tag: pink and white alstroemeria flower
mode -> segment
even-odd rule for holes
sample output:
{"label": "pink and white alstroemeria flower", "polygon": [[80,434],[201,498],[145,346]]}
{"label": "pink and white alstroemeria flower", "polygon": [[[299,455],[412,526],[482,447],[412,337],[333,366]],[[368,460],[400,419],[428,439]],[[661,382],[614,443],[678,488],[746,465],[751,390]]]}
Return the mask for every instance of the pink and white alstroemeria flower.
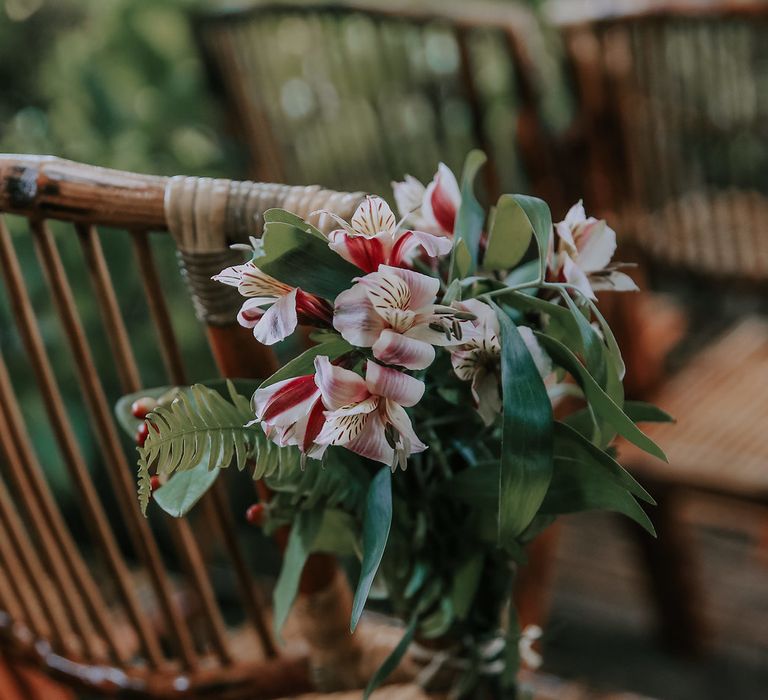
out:
{"label": "pink and white alstroemeria flower", "polygon": [[258,421],[261,425],[267,437],[280,446],[295,445],[307,456],[319,459],[324,453],[326,446],[317,444],[316,439],[325,425],[325,407],[314,375],[304,375],[275,383],[267,387],[259,389],[253,395],[252,404]]}
{"label": "pink and white alstroemeria flower", "polygon": [[374,357],[385,363],[416,370],[426,368],[433,362],[435,355],[434,345],[443,346],[456,344],[464,334],[472,331],[471,325],[460,312],[449,307],[434,305],[440,286],[439,279],[413,271],[381,265],[377,271],[358,279],[353,287],[337,296],[334,312],[334,326],[346,341],[357,347],[371,347]]}
{"label": "pink and white alstroemeria flower", "polygon": [[445,164],[440,163],[437,172],[430,184],[426,187],[414,177],[407,175],[404,181],[392,183],[395,198],[400,215],[407,222],[416,227],[432,233],[447,236],[453,236],[456,216],[461,202],[461,195],[459,185],[452,171]]}
{"label": "pink and white alstroemeria flower", "polygon": [[325,425],[315,441],[320,445],[339,445],[370,459],[389,465],[394,470],[398,465],[405,469],[408,456],[427,449],[414,432],[410,419],[404,408],[414,406],[424,394],[424,383],[402,372],[368,361],[364,379],[350,370],[332,365],[324,355],[315,359],[316,381],[326,408]]}
{"label": "pink and white alstroemeria flower", "polygon": [[254,336],[263,344],[270,345],[282,340],[292,334],[299,323],[312,326],[325,327],[330,326],[332,315],[330,304],[324,300],[300,289],[289,286],[264,273],[251,262],[227,268],[211,279],[237,288],[241,295],[247,298],[236,317],[241,326],[253,329]]}
{"label": "pink and white alstroemeria flower", "polygon": [[550,274],[553,279],[566,282],[575,286],[588,298],[595,299],[595,291],[605,290],[624,291],[637,291],[637,287],[632,279],[610,264],[617,245],[615,231],[607,225],[606,220],[598,220],[593,217],[587,217],[582,202],[578,201],[568,212],[564,220],[554,226],[557,242],[551,247],[548,263]]}
{"label": "pink and white alstroemeria flower", "polygon": [[367,273],[376,271],[381,263],[397,267],[409,264],[420,247],[429,258],[436,258],[450,252],[453,243],[443,237],[417,230],[405,230],[400,227],[388,204],[379,197],[368,195],[358,207],[349,223],[328,212],[342,227],[328,234],[329,245],[345,259]]}
{"label": "pink and white alstroemeria flower", "polygon": [[[502,407],[500,391],[500,360],[501,348],[499,338],[499,322],[495,311],[488,305],[475,298],[461,302],[454,302],[453,307],[476,316],[473,324],[476,332],[459,345],[450,349],[452,365],[459,379],[472,382],[471,391],[479,414],[486,425],[492,424]],[[551,361],[539,344],[530,328],[518,325],[518,329],[543,379],[553,371]]]}

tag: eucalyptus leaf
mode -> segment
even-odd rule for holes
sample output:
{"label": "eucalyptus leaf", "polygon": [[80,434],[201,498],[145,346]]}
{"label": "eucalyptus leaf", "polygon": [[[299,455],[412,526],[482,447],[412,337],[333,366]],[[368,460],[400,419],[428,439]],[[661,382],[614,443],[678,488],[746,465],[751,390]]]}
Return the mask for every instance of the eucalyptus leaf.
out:
{"label": "eucalyptus leaf", "polygon": [[214,484],[220,473],[220,468],[209,469],[204,459],[195,468],[175,474],[161,487],[153,491],[152,499],[160,508],[173,517],[178,518],[185,516]]}
{"label": "eucalyptus leaf", "polygon": [[530,221],[524,211],[515,201],[513,196],[509,194],[503,194],[498,201],[489,231],[488,243],[483,263],[484,268],[490,270],[509,270],[519,263],[528,249],[533,232]]}
{"label": "eucalyptus leaf", "polygon": [[375,476],[371,482],[368,493],[363,525],[362,547],[363,553],[360,577],[354,596],[350,628],[354,632],[367,600],[368,594],[384,553],[392,519],[392,476],[389,467],[383,467]]}
{"label": "eucalyptus leaf", "polygon": [[[474,194],[474,183],[478,172],[487,159],[484,153],[478,150],[474,150],[469,153],[465,162],[460,183],[461,201],[456,217],[454,229],[454,246],[451,256],[449,280],[473,274],[477,266],[479,245],[486,213]],[[466,271],[462,274],[459,270],[466,266]]]}
{"label": "eucalyptus leaf", "polygon": [[499,539],[502,546],[511,541],[525,529],[537,512],[546,493],[552,473],[552,440],[553,422],[552,407],[545,387],[531,354],[517,329],[510,319],[498,306],[494,305],[500,323],[502,400],[503,404],[501,461],[499,480]]}
{"label": "eucalyptus leaf", "polygon": [[311,552],[322,522],[323,512],[321,508],[310,510],[300,510],[292,525],[284,554],[282,566],[273,594],[273,623],[276,636],[281,639],[281,632],[297,593],[302,572],[307,559]]}

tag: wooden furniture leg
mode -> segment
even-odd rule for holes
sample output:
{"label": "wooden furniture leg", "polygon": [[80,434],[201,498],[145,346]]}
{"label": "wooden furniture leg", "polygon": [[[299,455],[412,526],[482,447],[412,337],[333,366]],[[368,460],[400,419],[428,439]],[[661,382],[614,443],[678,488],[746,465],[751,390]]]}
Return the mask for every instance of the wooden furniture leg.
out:
{"label": "wooden furniture leg", "polygon": [[707,626],[702,613],[704,608],[693,546],[689,531],[676,515],[677,496],[675,488],[656,483],[646,485],[657,501],[653,519],[656,526],[658,537],[654,538],[633,523],[626,522],[626,526],[637,545],[647,573],[647,580],[658,618],[659,630],[665,643],[676,652],[686,654],[699,654],[704,650],[707,636]]}

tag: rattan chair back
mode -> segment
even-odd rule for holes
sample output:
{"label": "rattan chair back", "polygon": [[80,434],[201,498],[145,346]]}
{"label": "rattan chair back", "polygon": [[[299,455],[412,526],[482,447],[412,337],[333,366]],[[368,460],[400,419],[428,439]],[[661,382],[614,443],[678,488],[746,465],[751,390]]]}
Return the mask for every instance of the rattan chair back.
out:
{"label": "rattan chair back", "polygon": [[689,2],[630,4],[627,13],[611,4],[605,15],[591,11],[579,14],[577,3],[554,3],[552,15],[562,28],[579,96],[581,123],[589,144],[590,200],[621,218],[621,228],[653,261],[718,276],[760,281],[768,279],[768,126],[768,4],[754,2]]}
{"label": "rattan chair back", "polygon": [[[348,217],[360,198],[311,187],[292,187],[202,178],[161,178],[90,167],[48,157],[0,155],[0,268],[6,290],[0,364],[0,642],[4,653],[19,654],[40,664],[50,672],[95,691],[154,697],[274,697],[310,686],[303,659],[279,659],[222,483],[217,483],[187,520],[174,520],[157,511],[146,521],[138,509],[132,459],[113,419],[112,403],[120,394],[139,391],[147,374],[157,377],[158,367],[139,367],[133,341],[153,328],[156,336],[154,363],[165,367],[164,384],[185,384],[189,380],[173,321],[178,309],[167,304],[168,271],[156,264],[158,251],[172,231],[195,302],[222,372],[231,376],[259,375],[258,352],[251,334],[231,324],[239,299],[211,285],[209,275],[233,259],[227,244],[260,233],[260,214],[277,205],[304,216],[324,206]],[[129,324],[124,311],[136,301],[116,292],[112,273],[124,280],[128,267],[136,296],[144,296],[144,311]],[[77,504],[68,510],[59,501],[66,482]],[[224,615],[234,610],[245,615],[235,632]],[[37,265],[26,253],[37,252]],[[126,245],[114,248],[117,237]]]}
{"label": "rattan chair back", "polygon": [[479,147],[491,157],[484,176],[488,195],[493,198],[501,191],[532,191],[553,201],[559,182],[548,134],[540,119],[540,80],[531,57],[544,52],[536,19],[523,8],[507,3],[436,3],[431,10],[396,1],[390,2],[300,3],[260,3],[242,10],[206,12],[194,16],[194,29],[212,84],[231,118],[238,137],[248,145],[254,177],[277,182],[321,181],[338,188],[388,193],[390,181],[408,173],[425,181],[431,178],[438,160],[458,171],[468,150]]}

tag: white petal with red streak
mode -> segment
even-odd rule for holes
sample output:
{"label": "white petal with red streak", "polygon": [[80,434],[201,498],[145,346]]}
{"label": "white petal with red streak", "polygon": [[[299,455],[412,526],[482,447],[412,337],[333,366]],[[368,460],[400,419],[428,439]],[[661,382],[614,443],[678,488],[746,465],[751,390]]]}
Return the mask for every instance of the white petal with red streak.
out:
{"label": "white petal with red streak", "polygon": [[315,382],[321,392],[325,406],[331,411],[365,400],[369,395],[365,381],[353,371],[332,365],[327,356],[317,356],[314,361],[315,371]]}
{"label": "white petal with red streak", "polygon": [[398,266],[404,262],[410,262],[414,256],[416,249],[420,247],[429,258],[436,258],[445,255],[451,251],[453,244],[452,239],[445,236],[432,234],[417,230],[410,230],[402,233],[394,246],[390,260],[391,265]]}
{"label": "white petal with red streak", "polygon": [[297,290],[293,288],[291,292],[280,298],[268,309],[253,329],[253,333],[257,340],[266,345],[271,345],[284,339],[293,333],[297,327],[296,298]]}
{"label": "white petal with red streak", "polygon": [[423,382],[400,371],[380,365],[375,362],[368,360],[366,368],[366,375],[365,382],[371,394],[389,399],[403,406],[409,407],[414,405],[420,401],[425,391],[425,386]]}
{"label": "white petal with red streak", "polygon": [[347,449],[368,458],[391,466],[394,458],[394,449],[387,443],[384,426],[378,411],[368,415],[358,436],[346,444]]}
{"label": "white petal with red streak", "polygon": [[419,439],[414,430],[410,418],[402,406],[396,402],[389,400],[385,403],[386,418],[403,438],[404,446],[408,454],[412,454],[425,451],[428,447]]}
{"label": "white petal with red streak", "polygon": [[335,302],[333,325],[343,338],[353,345],[360,347],[371,347],[377,340],[381,332],[386,326],[385,322],[374,309],[370,299],[365,284],[357,283],[338,295]]}
{"label": "white petal with red streak", "polygon": [[366,236],[353,234],[343,230],[336,230],[328,234],[329,246],[343,258],[367,273],[376,271],[379,265],[387,261],[392,243],[392,236],[388,232],[380,233],[374,236]]}
{"label": "white petal with red streak", "polygon": [[320,390],[306,395],[302,400],[290,401],[286,400],[290,395],[285,389],[293,384],[298,384],[304,377],[296,377],[270,385],[255,392],[252,399],[252,405],[256,415],[259,419],[263,419],[265,413],[270,409],[274,410],[274,405],[271,405],[276,395],[285,392],[281,403],[285,408],[277,414],[271,416],[265,420],[266,424],[285,427],[295,422],[308,413],[314,403],[320,396]]}
{"label": "white petal with red streak", "polygon": [[453,233],[456,215],[461,202],[461,193],[456,178],[450,169],[445,164],[440,163],[436,175],[426,189],[422,205],[422,211],[425,218],[430,219],[437,223],[443,231],[449,234]]}
{"label": "white petal with red streak", "polygon": [[263,316],[265,311],[262,307],[275,301],[275,297],[254,297],[246,300],[243,304],[237,316],[238,323],[242,326],[248,328],[253,328]]}
{"label": "white petal with red streak", "polygon": [[385,329],[381,334],[377,342],[371,347],[375,357],[384,363],[403,366],[408,369],[415,370],[425,369],[431,365],[435,357],[435,350],[429,343],[419,340]]}

